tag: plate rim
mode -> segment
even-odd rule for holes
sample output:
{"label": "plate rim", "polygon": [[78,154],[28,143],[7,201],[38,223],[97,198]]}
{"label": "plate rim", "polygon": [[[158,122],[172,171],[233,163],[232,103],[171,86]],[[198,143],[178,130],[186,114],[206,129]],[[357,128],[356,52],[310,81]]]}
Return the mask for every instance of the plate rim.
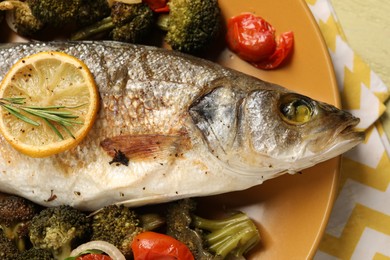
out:
{"label": "plate rim", "polygon": [[[326,66],[329,72],[328,76],[331,82],[333,97],[334,104],[337,108],[341,108],[341,99],[336,78],[334,67],[332,61],[326,42],[318,24],[306,0],[299,0],[300,3],[304,11],[309,18],[311,24],[318,39],[319,39],[319,43],[324,54]],[[336,160],[336,166],[333,175],[331,190],[330,194],[325,211],[324,217],[321,222],[320,228],[314,241],[310,251],[308,257],[313,258],[317,251],[319,247],[324,234],[336,199],[337,189],[340,181],[340,177],[341,155],[340,155],[333,159]]]}

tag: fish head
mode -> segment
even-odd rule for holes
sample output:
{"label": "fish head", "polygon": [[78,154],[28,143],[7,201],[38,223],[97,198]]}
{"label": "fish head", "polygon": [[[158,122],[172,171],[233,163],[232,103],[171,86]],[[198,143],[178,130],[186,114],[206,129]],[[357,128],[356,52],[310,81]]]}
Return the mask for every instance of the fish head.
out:
{"label": "fish head", "polygon": [[249,94],[245,101],[242,117],[246,119],[241,129],[242,140],[246,139],[246,149],[255,156],[263,157],[265,161],[269,162],[269,167],[280,162],[281,168],[291,173],[298,171],[339,155],[347,151],[364,140],[364,133],[354,130],[360,120],[348,112],[339,109],[334,106],[315,100],[303,95],[286,91],[280,91],[258,90]]}
{"label": "fish head", "polygon": [[189,110],[197,128],[201,131],[210,151],[218,161],[234,172],[244,175],[254,175],[262,174],[263,179],[273,178],[285,172],[294,173],[341,154],[347,151],[364,140],[364,133],[354,130],[360,120],[348,112],[339,109],[333,106],[287,90],[278,86],[259,85],[248,89],[236,87],[223,87],[217,88],[203,97]]}

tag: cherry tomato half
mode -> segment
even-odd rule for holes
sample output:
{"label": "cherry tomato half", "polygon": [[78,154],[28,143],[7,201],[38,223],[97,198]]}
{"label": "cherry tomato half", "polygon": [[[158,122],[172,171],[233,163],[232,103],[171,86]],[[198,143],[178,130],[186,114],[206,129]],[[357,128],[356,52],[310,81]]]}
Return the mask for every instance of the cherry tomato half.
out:
{"label": "cherry tomato half", "polygon": [[192,254],[186,245],[179,241],[167,235],[154,232],[147,231],[139,234],[134,239],[131,245],[134,257],[134,260],[178,260],[176,259],[185,260],[195,260]]}
{"label": "cherry tomato half", "polygon": [[83,255],[76,258],[76,260],[112,260],[112,258],[106,255],[98,254],[85,254],[87,255]]}
{"label": "cherry tomato half", "polygon": [[276,41],[275,30],[272,25],[260,17],[254,15],[249,13],[243,13],[243,14],[230,18],[228,24],[226,39],[228,47],[242,59],[251,63],[255,66],[262,69],[273,69],[279,66],[287,57],[293,48],[294,37],[292,32],[288,32],[281,34],[278,42]]}

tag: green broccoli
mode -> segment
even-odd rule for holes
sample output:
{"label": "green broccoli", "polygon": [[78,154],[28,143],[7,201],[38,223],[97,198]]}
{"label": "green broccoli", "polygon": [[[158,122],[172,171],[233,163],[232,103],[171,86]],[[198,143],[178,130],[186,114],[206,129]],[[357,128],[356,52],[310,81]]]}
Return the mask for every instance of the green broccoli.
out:
{"label": "green broccoli", "polygon": [[46,250],[37,248],[32,248],[30,249],[22,252],[15,258],[13,259],[18,260],[53,260],[55,259],[52,254],[52,253]]}
{"label": "green broccoli", "polygon": [[19,251],[14,243],[9,239],[2,233],[0,231],[0,259],[5,260],[14,260],[19,253]]}
{"label": "green broccoli", "polygon": [[111,38],[114,40],[127,42],[134,43],[138,43],[143,41],[149,33],[153,27],[154,23],[154,14],[147,4],[142,3],[140,4],[130,5],[118,2],[112,6],[111,18],[112,16],[112,21],[115,26],[111,33]]}
{"label": "green broccoli", "polygon": [[164,222],[158,214],[145,214],[139,215],[133,210],[122,205],[121,206],[115,205],[109,205],[98,211],[92,215],[92,236],[91,240],[102,240],[110,243],[116,246],[126,257],[132,257],[131,244],[134,237],[140,233],[145,231],[154,229],[162,225]]}
{"label": "green broccoli", "polygon": [[31,9],[34,16],[41,21],[53,27],[59,27],[65,24],[69,24],[76,21],[79,10],[82,5],[82,0],[26,0],[27,3]]}
{"label": "green broccoli", "polygon": [[144,231],[144,230],[141,226],[140,221],[136,213],[128,208],[123,206],[110,205],[105,207],[92,216],[92,236],[91,240],[102,240],[110,243],[116,246],[126,257],[130,257],[132,254],[131,247],[131,242],[136,235]]}
{"label": "green broccoli", "polygon": [[194,200],[190,199],[186,199],[178,202],[171,203],[168,207],[166,219],[167,230],[167,234],[186,244],[196,259],[205,260],[214,259],[214,256],[206,248],[206,244],[202,237],[202,231],[193,229],[190,226],[192,222],[192,213],[196,208],[196,204]]}
{"label": "green broccoli", "polygon": [[78,10],[77,19],[77,23],[81,26],[86,26],[97,22],[106,17],[110,15],[111,10],[107,1],[108,0],[83,0],[80,9]]}
{"label": "green broccoli", "polygon": [[159,27],[167,32],[165,40],[173,49],[183,52],[195,54],[203,50],[218,36],[221,26],[220,11],[217,0],[194,0],[190,1],[186,0],[169,0],[168,5],[170,10],[168,14],[162,15],[159,18],[158,23]]}
{"label": "green broccoli", "polygon": [[23,36],[33,36],[45,28],[45,24],[33,15],[30,8],[26,2],[24,2],[13,0],[9,0],[0,2],[0,10],[6,10],[11,13],[12,20],[11,25],[17,33]]}
{"label": "green broccoli", "polygon": [[111,8],[111,15],[94,24],[82,29],[71,36],[71,40],[82,40],[90,38],[100,34],[108,34],[112,40],[134,43],[141,43],[145,41],[147,36],[154,26],[155,17],[153,12],[146,3],[132,4],[127,4],[120,2],[115,2]]}
{"label": "green broccoli", "polygon": [[56,259],[63,259],[69,255],[72,249],[84,242],[89,240],[91,227],[89,218],[82,212],[70,206],[63,205],[58,207],[46,208],[43,210],[31,220],[29,234],[30,239],[34,247],[44,249],[50,251]]}
{"label": "green broccoli", "polygon": [[7,238],[13,241],[19,250],[22,251],[26,249],[29,245],[28,232],[31,221],[34,216],[37,215],[39,211],[39,207],[35,204],[21,197],[8,195],[1,198],[0,201],[0,227]]}
{"label": "green broccoli", "polygon": [[166,219],[167,227],[167,234],[179,240],[187,245],[196,259],[212,259],[219,258],[223,259],[229,255],[239,257],[245,254],[258,243],[260,239],[258,231],[255,225],[245,213],[238,212],[226,218],[217,220],[211,220],[199,217],[193,213],[196,208],[195,200],[190,199],[185,199],[171,204],[168,208]]}

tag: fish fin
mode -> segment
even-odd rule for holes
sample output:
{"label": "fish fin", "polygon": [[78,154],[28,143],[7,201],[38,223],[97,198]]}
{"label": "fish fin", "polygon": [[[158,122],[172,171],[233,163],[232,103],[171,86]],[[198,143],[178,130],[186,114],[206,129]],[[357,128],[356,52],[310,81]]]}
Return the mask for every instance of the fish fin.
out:
{"label": "fish fin", "polygon": [[100,144],[103,149],[115,160],[115,158],[119,152],[131,161],[138,160],[161,159],[165,159],[170,156],[175,157],[179,156],[178,152],[182,147],[183,143],[187,138],[183,135],[159,135],[155,134],[151,135],[144,134],[146,135],[121,135],[104,139]]}

